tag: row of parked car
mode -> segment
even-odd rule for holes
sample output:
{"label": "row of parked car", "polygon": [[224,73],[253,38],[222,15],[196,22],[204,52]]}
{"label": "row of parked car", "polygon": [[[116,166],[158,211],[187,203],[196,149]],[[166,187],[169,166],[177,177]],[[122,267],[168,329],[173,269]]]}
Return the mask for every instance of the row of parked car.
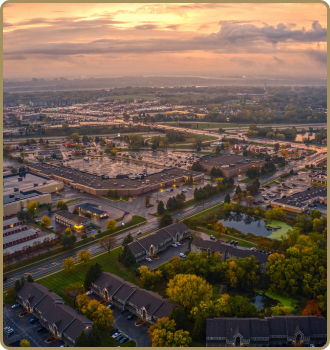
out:
{"label": "row of parked car", "polygon": [[109,333],[110,336],[121,344],[122,344],[126,343],[129,339],[128,337],[124,335],[120,332],[119,332],[118,328],[116,328]]}

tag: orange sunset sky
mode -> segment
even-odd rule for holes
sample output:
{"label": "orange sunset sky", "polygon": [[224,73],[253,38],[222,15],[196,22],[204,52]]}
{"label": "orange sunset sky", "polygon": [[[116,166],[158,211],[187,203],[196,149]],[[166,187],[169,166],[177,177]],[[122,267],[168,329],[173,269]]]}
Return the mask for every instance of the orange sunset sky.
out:
{"label": "orange sunset sky", "polygon": [[322,4],[214,4],[206,3],[166,4],[158,3],[122,4],[6,4],[3,13],[4,35],[4,57],[3,66],[5,79],[17,78],[90,77],[106,77],[126,75],[169,75],[218,77],[228,75],[276,75],[312,77],[326,77],[326,50],[327,30],[326,25],[327,7]]}

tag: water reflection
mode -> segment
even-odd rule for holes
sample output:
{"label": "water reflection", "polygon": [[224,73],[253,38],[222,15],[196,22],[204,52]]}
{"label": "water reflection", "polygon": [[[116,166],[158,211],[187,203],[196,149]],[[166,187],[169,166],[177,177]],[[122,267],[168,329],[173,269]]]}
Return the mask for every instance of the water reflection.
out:
{"label": "water reflection", "polygon": [[267,227],[265,221],[246,214],[238,213],[231,212],[224,217],[225,218],[220,220],[223,224],[223,226],[228,227],[234,228],[246,234],[251,233],[258,236],[262,235],[268,237],[273,232],[278,229]]}

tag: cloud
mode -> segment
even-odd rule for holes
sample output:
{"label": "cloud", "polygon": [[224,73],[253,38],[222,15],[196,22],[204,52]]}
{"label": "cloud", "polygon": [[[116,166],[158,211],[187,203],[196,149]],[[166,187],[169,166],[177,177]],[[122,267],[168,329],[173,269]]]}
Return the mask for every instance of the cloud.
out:
{"label": "cloud", "polygon": [[231,59],[231,62],[236,63],[240,65],[245,67],[249,67],[256,66],[256,62],[252,60],[239,57],[235,57]]}
{"label": "cloud", "polygon": [[279,64],[284,64],[285,62],[285,60],[281,59],[276,56],[273,56],[274,61]]}
{"label": "cloud", "polygon": [[153,24],[145,24],[143,25],[138,25],[134,27],[135,29],[140,30],[153,30],[158,28],[158,26]]}
{"label": "cloud", "polygon": [[318,63],[325,65],[327,64],[327,51],[325,50],[306,50],[305,53],[308,57],[313,59],[314,60]]}
{"label": "cloud", "polygon": [[182,25],[180,24],[172,24],[174,25],[169,25],[165,27],[167,29],[176,30]]}

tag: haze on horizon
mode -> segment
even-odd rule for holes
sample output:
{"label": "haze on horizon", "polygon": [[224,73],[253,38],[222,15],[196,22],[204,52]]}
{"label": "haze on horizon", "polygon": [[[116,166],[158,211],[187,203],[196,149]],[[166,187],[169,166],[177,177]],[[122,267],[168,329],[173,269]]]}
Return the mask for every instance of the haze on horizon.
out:
{"label": "haze on horizon", "polygon": [[218,4],[211,3],[171,4],[30,4],[17,3],[4,5],[3,32],[3,63],[4,79],[19,79],[69,77],[103,77],[136,75],[179,76],[208,76],[217,77],[233,75],[258,76],[283,76],[321,78],[326,78],[327,51],[327,10],[324,4]]}

